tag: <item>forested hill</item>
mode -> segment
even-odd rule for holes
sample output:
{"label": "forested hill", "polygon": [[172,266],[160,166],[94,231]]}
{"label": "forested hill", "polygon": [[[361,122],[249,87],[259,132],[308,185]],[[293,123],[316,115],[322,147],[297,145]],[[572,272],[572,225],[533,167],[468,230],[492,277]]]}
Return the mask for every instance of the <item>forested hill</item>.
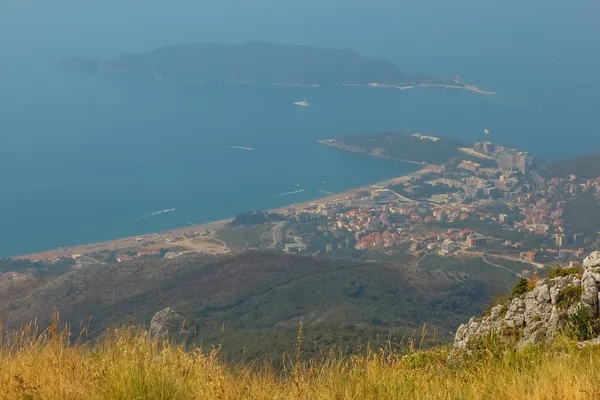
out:
{"label": "forested hill", "polygon": [[281,83],[307,85],[365,84],[371,83],[388,84],[398,84],[427,81],[426,79],[413,77],[406,74],[390,61],[372,58],[363,58],[351,50],[321,49],[303,46],[278,45],[259,42],[250,42],[236,45],[197,43],[180,44],[161,48],[142,54],[126,54],[112,59],[100,60],[85,58],[68,58],[60,61],[60,65],[73,68],[117,72],[124,72],[161,79],[192,80],[199,80],[207,82],[221,82],[225,81],[263,83]]}
{"label": "forested hill", "polygon": [[494,289],[482,281],[458,272],[427,270],[394,264],[323,259],[257,251],[222,257],[186,256],[173,259],[141,260],[111,265],[93,265],[74,270],[57,278],[31,283],[0,286],[0,318],[5,332],[16,330],[27,322],[36,319],[43,330],[48,326],[55,307],[60,313],[62,322],[69,322],[78,333],[81,320],[90,325],[89,332],[96,332],[131,321],[147,324],[154,313],[168,306],[176,307],[193,326],[191,340],[207,347],[222,344],[225,352],[232,356],[244,354],[254,360],[268,355],[277,360],[282,353],[294,349],[300,320],[304,325],[307,354],[338,345],[351,351],[375,338],[390,338],[396,343],[426,323],[438,340],[451,339],[451,332],[471,316],[480,313]]}
{"label": "forested hill", "polygon": [[352,134],[342,136],[335,140],[324,141],[325,144],[350,150],[366,152],[395,159],[406,160],[435,164],[443,164],[454,158],[462,155],[459,150],[459,147],[466,147],[467,145],[453,139],[424,136],[418,134],[400,133],[389,133],[369,134]]}
{"label": "forested hill", "polygon": [[559,161],[551,163],[546,166],[546,175],[549,177],[556,177],[573,174],[583,178],[592,179],[600,176],[600,153],[584,155],[577,158]]}

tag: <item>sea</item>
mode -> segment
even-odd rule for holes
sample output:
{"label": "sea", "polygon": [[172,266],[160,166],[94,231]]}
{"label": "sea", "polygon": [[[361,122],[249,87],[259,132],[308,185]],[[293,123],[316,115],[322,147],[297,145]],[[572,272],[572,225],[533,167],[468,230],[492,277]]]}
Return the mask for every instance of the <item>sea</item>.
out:
{"label": "sea", "polygon": [[[228,0],[213,3],[192,1],[98,2],[5,0],[0,7],[0,257],[9,256],[160,231],[227,218],[248,210],[276,208],[415,172],[418,166],[346,152],[320,145],[317,140],[353,133],[405,131],[452,137],[471,142],[485,140],[519,148],[548,161],[600,151],[600,51],[596,41],[600,34],[598,2],[511,0],[501,3],[470,0],[446,1],[321,1],[285,2],[270,0],[247,2]],[[67,56],[106,57],[189,41],[236,43],[248,40],[353,49],[363,56],[388,58],[408,72],[444,75],[459,72],[465,81],[498,93],[488,96],[461,90],[430,88],[407,90],[344,87],[324,88],[259,85],[209,84],[160,81],[121,75],[66,71],[57,67],[57,59]],[[306,98],[312,107],[300,108],[292,103]]]}

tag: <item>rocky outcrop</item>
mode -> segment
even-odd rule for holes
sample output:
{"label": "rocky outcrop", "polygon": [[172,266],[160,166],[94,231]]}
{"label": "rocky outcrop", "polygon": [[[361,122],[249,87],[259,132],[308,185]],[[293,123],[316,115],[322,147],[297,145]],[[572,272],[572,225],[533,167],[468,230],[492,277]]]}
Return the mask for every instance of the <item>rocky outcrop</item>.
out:
{"label": "rocky outcrop", "polygon": [[461,325],[456,333],[454,343],[455,349],[469,349],[469,345],[490,334],[494,334],[500,337],[509,337],[516,342],[516,346],[520,348],[532,344],[546,344],[552,342],[565,328],[569,317],[583,308],[587,309],[591,318],[598,318],[600,310],[600,299],[599,295],[600,281],[600,252],[594,252],[585,259],[583,270],[565,276],[543,279],[537,282],[533,290],[514,298],[506,304],[498,305],[492,308],[490,314],[480,318],[473,318],[466,324]]}
{"label": "rocky outcrop", "polygon": [[151,321],[149,332],[153,338],[177,338],[186,333],[185,318],[172,307],[167,307],[154,315]]}
{"label": "rocky outcrop", "polygon": [[580,350],[584,348],[589,346],[593,346],[600,345],[600,337],[594,339],[581,342],[579,342],[578,341],[577,346]]}

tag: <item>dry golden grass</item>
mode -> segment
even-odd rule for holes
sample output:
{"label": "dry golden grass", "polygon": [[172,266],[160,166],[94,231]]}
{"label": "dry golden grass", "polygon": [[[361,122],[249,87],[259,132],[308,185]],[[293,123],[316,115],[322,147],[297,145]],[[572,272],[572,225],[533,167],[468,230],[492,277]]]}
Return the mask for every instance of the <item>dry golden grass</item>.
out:
{"label": "dry golden grass", "polygon": [[510,400],[529,399],[600,399],[600,351],[592,348],[579,351],[570,343],[562,341],[549,349],[532,348],[519,352],[511,351],[490,342],[474,355],[457,364],[447,364],[448,346],[426,351],[413,351],[403,355],[380,352],[363,357],[339,358],[334,353],[318,362],[293,362],[301,357],[299,353],[286,358],[284,370],[223,364],[217,350],[207,353],[197,350],[186,350],[180,346],[151,340],[147,334],[138,330],[125,328],[112,331],[104,339],[93,344],[70,344],[55,327],[40,335],[35,335],[29,326],[18,336],[0,345],[0,399],[128,399],[304,399],[327,400],[357,399],[503,399]]}

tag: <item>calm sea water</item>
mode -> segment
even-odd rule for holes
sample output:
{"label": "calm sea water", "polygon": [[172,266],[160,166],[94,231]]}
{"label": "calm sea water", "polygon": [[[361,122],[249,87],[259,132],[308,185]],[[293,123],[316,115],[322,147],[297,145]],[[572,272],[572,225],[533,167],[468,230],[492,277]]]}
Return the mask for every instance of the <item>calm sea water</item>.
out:
{"label": "calm sea water", "polygon": [[[590,2],[571,7],[557,2],[515,2],[492,7],[479,2],[462,0],[449,7],[440,1],[410,3],[349,1],[342,8],[332,1],[286,5],[267,1],[259,7],[232,1],[210,6],[184,1],[176,7],[159,0],[148,1],[144,8],[112,0],[91,6],[64,0],[49,3],[8,1],[0,12],[0,188],[0,257],[162,230],[223,218],[251,209],[266,209],[323,196],[321,191],[336,192],[415,171],[416,167],[339,151],[316,144],[316,140],[346,133],[398,130],[417,131],[474,141],[483,139],[482,129],[490,129],[496,142],[520,147],[548,160],[599,150],[600,56],[596,47],[598,6]],[[71,55],[104,56],[190,40],[237,42],[251,39],[336,47],[352,47],[363,54],[389,58],[408,70],[439,74],[459,70],[467,80],[499,93],[493,96],[441,89],[402,90],[185,84],[63,71],[54,66],[59,57]],[[307,98],[313,107],[298,109],[291,102]],[[147,216],[169,208],[176,211]],[[250,147],[252,152],[226,146]],[[429,29],[418,28],[426,21]],[[431,14],[431,5],[440,9]]]}

